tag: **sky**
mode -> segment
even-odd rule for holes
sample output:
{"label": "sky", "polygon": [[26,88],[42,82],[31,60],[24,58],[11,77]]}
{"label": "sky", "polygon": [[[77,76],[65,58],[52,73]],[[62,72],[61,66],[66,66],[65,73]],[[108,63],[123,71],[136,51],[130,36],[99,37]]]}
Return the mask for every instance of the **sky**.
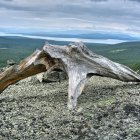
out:
{"label": "sky", "polygon": [[61,33],[65,32],[69,33],[74,32],[84,33],[93,32],[105,32],[115,33],[130,34],[134,36],[140,36],[140,0],[41,0],[0,0],[0,32],[21,32],[19,33],[26,32],[55,32]]}

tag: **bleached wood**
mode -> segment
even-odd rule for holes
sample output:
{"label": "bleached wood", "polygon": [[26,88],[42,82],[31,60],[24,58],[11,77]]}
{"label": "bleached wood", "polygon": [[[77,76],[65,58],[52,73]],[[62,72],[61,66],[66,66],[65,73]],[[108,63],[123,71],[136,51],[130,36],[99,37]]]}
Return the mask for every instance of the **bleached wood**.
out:
{"label": "bleached wood", "polygon": [[116,79],[127,82],[139,82],[140,80],[140,75],[139,75],[135,72],[129,68],[123,65],[114,62],[102,56],[96,54],[92,52],[81,42],[79,43],[71,44],[67,46],[52,46],[48,44],[46,44],[43,48],[52,58],[56,58],[60,60],[63,65],[64,66],[69,78],[68,98],[68,105],[69,109],[73,109],[76,107],[77,101],[78,96],[80,95],[88,78],[94,75],[113,78]]}
{"label": "bleached wood", "polygon": [[28,57],[20,62],[19,65],[16,65],[12,66],[4,71],[5,72],[0,73],[0,93],[6,88],[10,85],[19,81],[20,80],[28,77],[45,71],[50,69],[50,68],[55,66],[57,62],[55,59],[53,59],[42,50],[36,50],[33,54]]}
{"label": "bleached wood", "polygon": [[129,68],[125,66],[118,63],[116,63],[102,56],[96,54],[92,52],[81,42],[80,43],[70,44],[71,45],[62,46],[46,44],[44,45],[43,50],[39,51],[39,50],[34,53],[29,57],[24,60],[18,65],[16,65],[10,68],[1,74],[0,72],[0,91],[3,91],[7,86],[16,82],[22,79],[32,75],[46,71],[51,71],[55,69],[62,70],[66,72],[69,78],[68,99],[68,108],[73,110],[76,106],[77,102],[77,100],[83,89],[88,78],[95,75],[112,78],[127,82],[140,82],[140,75],[135,72]]}

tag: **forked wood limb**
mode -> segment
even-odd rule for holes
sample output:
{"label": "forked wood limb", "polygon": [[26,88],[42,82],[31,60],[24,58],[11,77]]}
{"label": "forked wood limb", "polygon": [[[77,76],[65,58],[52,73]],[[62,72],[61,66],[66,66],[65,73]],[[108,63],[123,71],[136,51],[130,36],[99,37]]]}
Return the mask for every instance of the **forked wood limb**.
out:
{"label": "forked wood limb", "polygon": [[47,53],[42,50],[36,50],[33,54],[28,57],[20,62],[19,65],[16,65],[12,66],[4,71],[5,72],[0,73],[0,93],[6,88],[10,85],[30,76],[43,72],[44,72],[52,67],[56,65],[57,61],[56,60],[51,58]]}
{"label": "forked wood limb", "polygon": [[64,71],[68,74],[69,79],[68,98],[68,108],[73,110],[76,106],[78,97],[81,93],[88,78],[94,75],[113,78],[116,79],[127,82],[140,82],[140,75],[135,72],[129,68],[123,65],[114,62],[102,56],[96,54],[92,52],[81,42],[79,43],[71,44],[66,46],[62,46],[45,44],[42,51],[37,51],[34,53],[29,57],[24,60],[18,65],[10,68],[1,74],[0,72],[0,91],[3,91],[7,86],[27,77],[47,70],[51,71],[54,69],[60,69]]}

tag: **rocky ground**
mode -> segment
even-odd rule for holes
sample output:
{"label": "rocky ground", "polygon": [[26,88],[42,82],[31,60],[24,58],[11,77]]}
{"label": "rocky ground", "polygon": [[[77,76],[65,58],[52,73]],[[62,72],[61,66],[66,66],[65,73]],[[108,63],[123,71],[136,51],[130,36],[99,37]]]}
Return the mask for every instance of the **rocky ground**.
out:
{"label": "rocky ground", "polygon": [[67,109],[67,91],[68,85],[67,81],[60,82],[46,83],[39,83],[34,81],[30,81],[24,80],[14,85],[9,86],[0,96],[0,140],[67,140],[140,140],[140,84],[132,83],[124,83],[113,79],[97,77],[93,77],[88,82],[83,93],[79,98],[77,107],[75,112],[72,112]]}

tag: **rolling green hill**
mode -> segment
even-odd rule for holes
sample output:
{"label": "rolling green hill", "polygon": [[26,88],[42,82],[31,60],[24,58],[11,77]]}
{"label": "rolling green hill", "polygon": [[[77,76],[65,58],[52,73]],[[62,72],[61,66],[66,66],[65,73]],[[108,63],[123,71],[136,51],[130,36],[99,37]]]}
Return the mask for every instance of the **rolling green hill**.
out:
{"label": "rolling green hill", "polygon": [[[112,60],[126,65],[130,67],[135,70],[136,70],[140,69],[140,42],[126,42],[128,43],[123,43],[112,45],[101,44],[87,43],[86,44],[88,47],[90,49],[96,53],[104,56],[111,59]],[[8,59],[12,59],[16,61],[17,62],[31,54],[34,50],[42,48],[45,42],[45,40],[41,39],[33,39],[22,37],[0,37],[0,67],[6,66],[6,62]],[[62,45],[70,43],[71,42],[59,41],[55,41],[49,40],[47,41],[51,44],[55,44]]]}
{"label": "rolling green hill", "polygon": [[111,59],[112,60],[119,63],[124,64],[130,67],[135,70],[136,70],[140,69],[140,42],[124,42],[126,43],[121,43],[113,45],[103,46],[94,46],[94,44],[89,44],[88,47],[96,53],[97,53]]}

